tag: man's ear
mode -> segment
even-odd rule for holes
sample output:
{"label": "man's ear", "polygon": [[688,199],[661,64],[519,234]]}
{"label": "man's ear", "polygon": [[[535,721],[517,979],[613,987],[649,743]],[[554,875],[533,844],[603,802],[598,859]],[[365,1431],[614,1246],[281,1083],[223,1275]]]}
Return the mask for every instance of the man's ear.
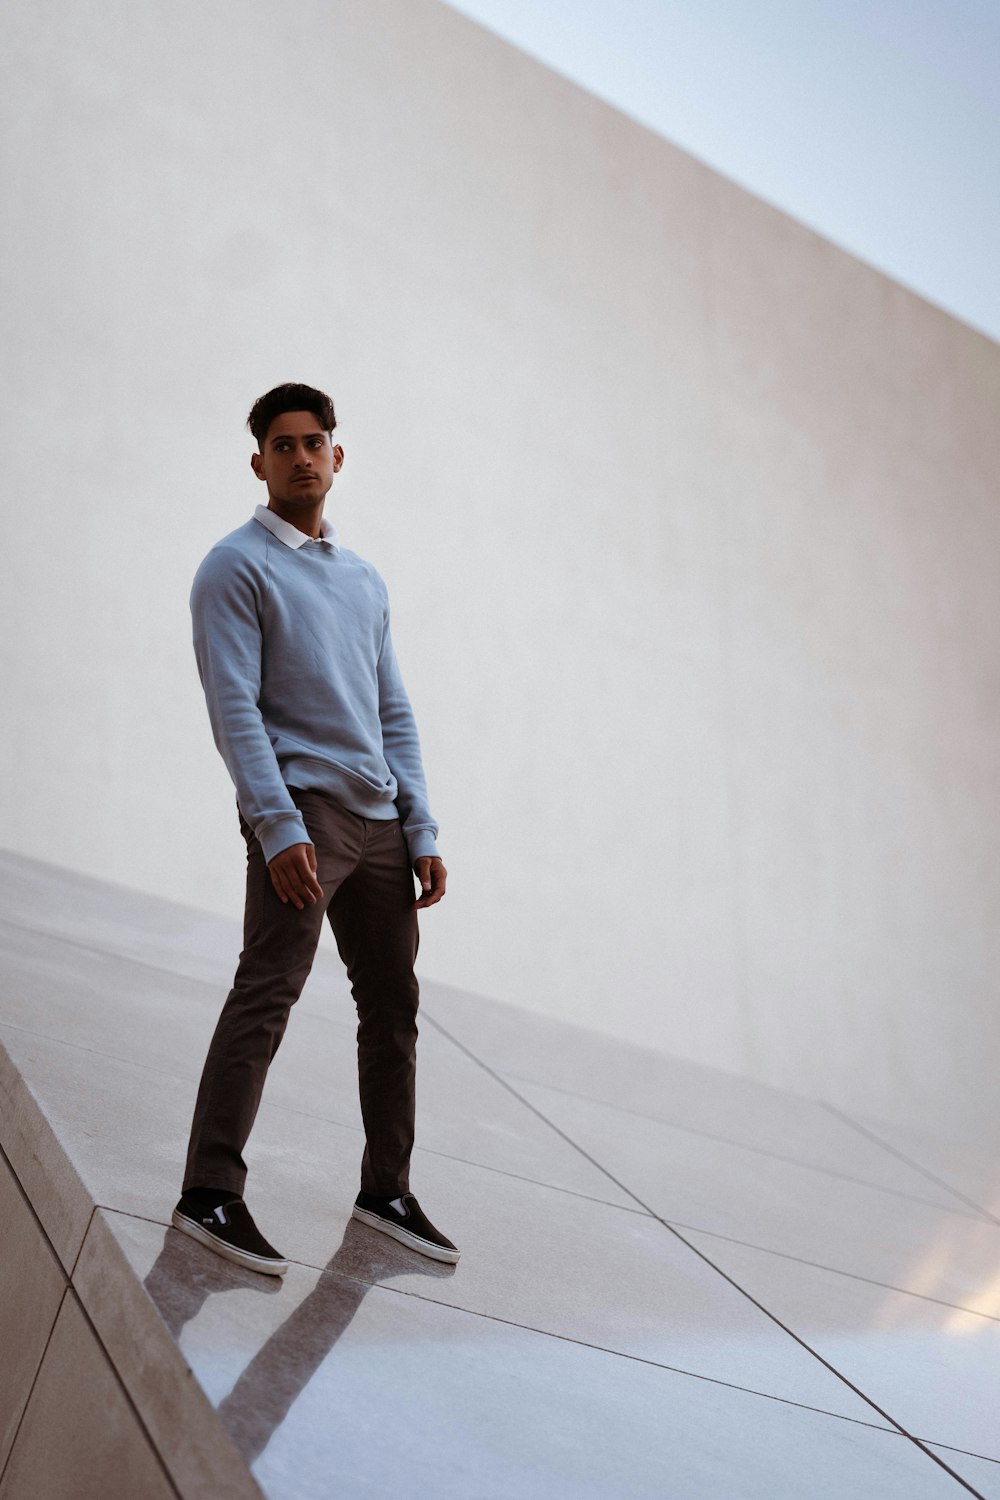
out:
{"label": "man's ear", "polygon": [[333,463],[334,473],[339,472],[344,462],[344,449],[337,443],[333,448]]}
{"label": "man's ear", "polygon": [[262,457],[259,452],[251,453],[250,461],[253,471],[258,479],[262,481],[266,478],[262,470]]}

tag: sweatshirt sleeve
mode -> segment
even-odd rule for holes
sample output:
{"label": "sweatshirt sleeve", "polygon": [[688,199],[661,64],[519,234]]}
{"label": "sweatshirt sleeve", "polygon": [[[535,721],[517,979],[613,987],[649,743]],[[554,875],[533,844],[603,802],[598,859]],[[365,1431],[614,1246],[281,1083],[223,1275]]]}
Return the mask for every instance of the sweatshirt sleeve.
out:
{"label": "sweatshirt sleeve", "polygon": [[259,840],[268,862],[288,846],[310,841],[302,818],[284,782],[258,706],[261,684],[262,633],[260,616],[262,583],[247,560],[229,548],[217,547],[205,558],[195,577],[191,597],[194,649],[215,742],[235,786],[240,810]]}
{"label": "sweatshirt sleeve", "polygon": [[398,787],[396,803],[411,862],[425,855],[436,857],[439,853],[436,843],[438,825],[431,816],[415,720],[396,660],[387,613],[381,649],[377,665],[380,716],[384,756]]}

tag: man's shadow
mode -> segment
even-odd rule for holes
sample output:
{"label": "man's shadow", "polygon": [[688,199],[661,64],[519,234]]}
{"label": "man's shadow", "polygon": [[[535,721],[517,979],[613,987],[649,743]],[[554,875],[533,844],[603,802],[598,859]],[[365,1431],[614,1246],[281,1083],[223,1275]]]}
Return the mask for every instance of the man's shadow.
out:
{"label": "man's shadow", "polygon": [[[252,1465],[286,1417],[293,1404],[352,1321],[371,1286],[389,1276],[414,1275],[445,1279],[455,1274],[456,1266],[432,1262],[349,1218],[341,1244],[321,1272],[315,1286],[255,1354],[217,1410],[220,1417],[248,1465]],[[185,1325],[197,1316],[210,1296],[239,1289],[271,1295],[281,1292],[281,1280],[246,1271],[196,1247],[176,1230],[168,1229],[162,1250],[142,1283],[177,1341]]]}

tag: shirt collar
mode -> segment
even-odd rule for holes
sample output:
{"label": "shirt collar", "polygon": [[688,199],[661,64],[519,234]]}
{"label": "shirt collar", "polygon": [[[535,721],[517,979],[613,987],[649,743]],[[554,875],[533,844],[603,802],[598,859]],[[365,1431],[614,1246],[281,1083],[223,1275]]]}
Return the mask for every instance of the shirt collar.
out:
{"label": "shirt collar", "polygon": [[311,538],[265,506],[257,504],[253,517],[280,541],[294,550],[310,542],[326,543],[335,551],[339,546],[338,534],[332,524],[324,517],[321,521],[321,533],[318,539]]}

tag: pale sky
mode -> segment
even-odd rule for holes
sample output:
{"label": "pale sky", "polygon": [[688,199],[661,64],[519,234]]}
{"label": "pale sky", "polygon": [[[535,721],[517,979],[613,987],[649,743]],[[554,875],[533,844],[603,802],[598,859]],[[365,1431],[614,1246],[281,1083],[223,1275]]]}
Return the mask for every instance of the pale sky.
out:
{"label": "pale sky", "polygon": [[615,0],[614,6],[594,0],[449,0],[460,10],[773,204],[995,339],[1000,340],[1000,0]]}

